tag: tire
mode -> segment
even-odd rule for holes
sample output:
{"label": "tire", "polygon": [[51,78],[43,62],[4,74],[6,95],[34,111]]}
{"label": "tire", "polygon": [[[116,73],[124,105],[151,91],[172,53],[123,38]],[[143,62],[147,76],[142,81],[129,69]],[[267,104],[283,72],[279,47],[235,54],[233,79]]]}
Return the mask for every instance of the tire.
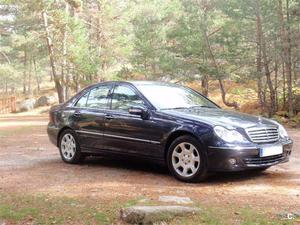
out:
{"label": "tire", "polygon": [[59,138],[59,149],[62,160],[66,163],[75,164],[77,164],[83,161],[84,157],[84,156],[81,152],[80,146],[78,140],[78,138],[76,134],[73,130],[69,129],[65,129],[61,134]]}
{"label": "tire", "polygon": [[181,181],[186,182],[196,182],[203,181],[207,176],[208,161],[207,157],[206,150],[199,142],[197,139],[192,136],[188,135],[184,135],[177,138],[173,141],[169,147],[167,154],[167,164],[170,171],[174,177]]}

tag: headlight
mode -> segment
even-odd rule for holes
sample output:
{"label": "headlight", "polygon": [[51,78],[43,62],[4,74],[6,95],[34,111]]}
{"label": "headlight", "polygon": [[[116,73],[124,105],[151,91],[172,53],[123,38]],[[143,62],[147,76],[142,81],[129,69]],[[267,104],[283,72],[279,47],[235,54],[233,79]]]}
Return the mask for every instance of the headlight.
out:
{"label": "headlight", "polygon": [[214,129],[215,134],[223,140],[230,143],[235,142],[243,143],[244,142],[248,142],[247,140],[242,134],[235,130],[230,130],[225,128],[221,126],[215,126]]}
{"label": "headlight", "polygon": [[279,136],[282,138],[288,138],[288,134],[284,127],[280,124],[278,122],[278,128]]}

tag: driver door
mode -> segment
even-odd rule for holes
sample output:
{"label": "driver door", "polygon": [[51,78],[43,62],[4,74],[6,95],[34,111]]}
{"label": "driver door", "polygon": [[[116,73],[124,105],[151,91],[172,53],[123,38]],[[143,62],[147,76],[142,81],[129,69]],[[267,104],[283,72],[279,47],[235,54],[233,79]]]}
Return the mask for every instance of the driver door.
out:
{"label": "driver door", "polygon": [[147,109],[147,106],[141,97],[130,85],[124,84],[116,85],[111,96],[111,108],[105,116],[104,143],[105,148],[111,151],[115,152],[138,155],[142,155],[150,157],[161,157],[160,144],[159,135],[157,135],[159,126],[151,118],[143,120],[140,115],[133,115],[128,112],[129,108],[135,106],[141,106]]}

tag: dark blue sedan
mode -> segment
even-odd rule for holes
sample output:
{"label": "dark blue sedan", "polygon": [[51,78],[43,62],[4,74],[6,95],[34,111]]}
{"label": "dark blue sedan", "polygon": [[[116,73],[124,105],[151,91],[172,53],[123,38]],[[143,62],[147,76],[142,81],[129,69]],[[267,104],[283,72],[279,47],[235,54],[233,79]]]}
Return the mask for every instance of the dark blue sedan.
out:
{"label": "dark blue sedan", "polygon": [[288,161],[292,148],[292,142],[283,126],[272,120],[222,109],[210,100],[199,93],[189,88],[174,84],[155,82],[144,82],[104,82],[87,87],[64,104],[52,108],[50,112],[50,121],[48,127],[48,134],[50,139],[59,149],[62,160],[67,163],[78,163],[83,160],[85,156],[96,155],[124,155],[145,158],[161,163],[166,163],[172,174],[181,181],[193,182],[203,180],[209,171],[221,171],[264,170],[273,165]]}

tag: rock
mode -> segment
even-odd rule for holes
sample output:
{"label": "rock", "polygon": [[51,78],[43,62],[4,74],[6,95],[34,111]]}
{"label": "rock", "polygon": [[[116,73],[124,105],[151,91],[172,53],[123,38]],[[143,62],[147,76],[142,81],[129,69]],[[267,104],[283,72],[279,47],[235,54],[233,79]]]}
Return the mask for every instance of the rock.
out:
{"label": "rock", "polygon": [[133,224],[152,224],[156,222],[169,220],[175,217],[182,216],[192,215],[200,212],[200,208],[181,206],[132,206],[134,207],[125,208],[121,210],[120,215],[122,220],[128,223]]}
{"label": "rock", "polygon": [[294,214],[296,218],[300,218],[300,211],[296,211],[298,212],[293,212],[293,214]]}
{"label": "rock", "polygon": [[40,107],[49,105],[49,97],[47,96],[41,96],[41,98],[40,96],[36,102],[35,107]]}
{"label": "rock", "polygon": [[27,99],[22,102],[21,101],[20,107],[20,111],[28,111],[33,110],[36,102],[36,100],[32,98],[28,99]]}
{"label": "rock", "polygon": [[40,107],[52,105],[56,103],[57,103],[57,97],[53,96],[41,96],[36,102],[35,107]]}
{"label": "rock", "polygon": [[159,196],[159,201],[164,202],[173,202],[179,204],[188,204],[193,203],[191,199],[189,197],[185,197],[171,196]]}
{"label": "rock", "polygon": [[294,219],[300,218],[300,212],[282,212],[276,215],[279,217],[285,219],[293,220]]}

